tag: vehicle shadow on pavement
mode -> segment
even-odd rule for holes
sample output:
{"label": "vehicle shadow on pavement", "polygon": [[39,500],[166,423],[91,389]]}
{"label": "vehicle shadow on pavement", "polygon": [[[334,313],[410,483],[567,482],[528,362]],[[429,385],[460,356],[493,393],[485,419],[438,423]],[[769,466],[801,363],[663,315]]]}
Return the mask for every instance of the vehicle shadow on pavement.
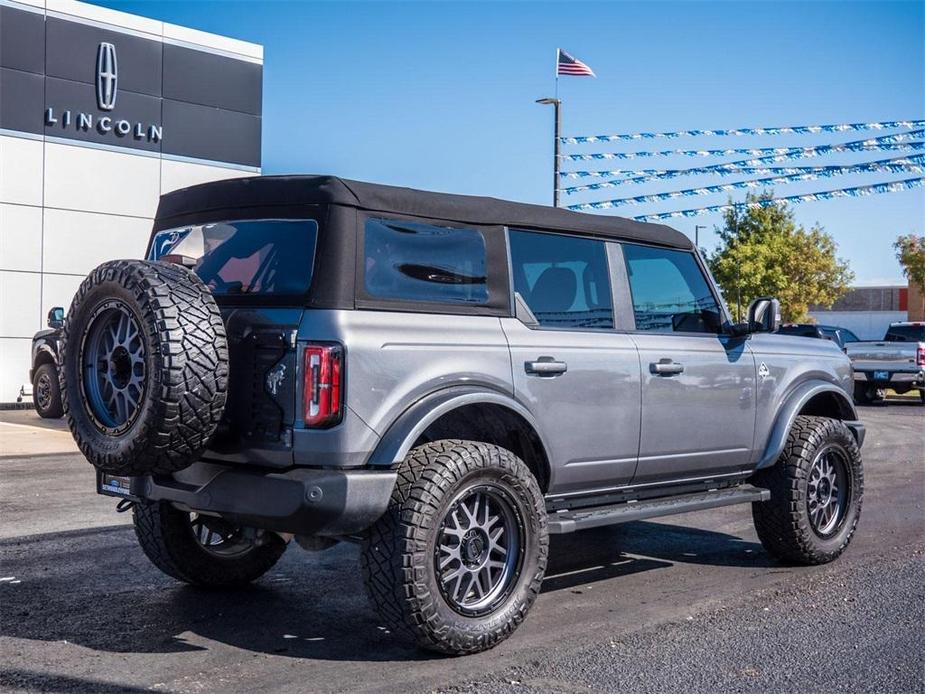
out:
{"label": "vehicle shadow on pavement", "polygon": [[[0,584],[0,635],[16,639],[70,643],[104,652],[161,654],[211,650],[217,642],[255,654],[328,660],[402,661],[436,658],[390,635],[366,601],[360,573],[356,546],[343,544],[321,553],[307,553],[292,546],[274,570],[251,588],[216,592],[179,584],[158,572],[143,555],[131,530],[124,525],[18,538],[0,542],[0,559],[4,575],[15,579]],[[770,562],[757,545],[726,534],[663,524],[641,522],[552,538],[549,569],[542,590],[547,593],[670,566],[676,562],[699,562],[723,565],[769,566]]]}
{"label": "vehicle shadow on pavement", "polygon": [[640,521],[626,524],[599,528],[551,538],[549,564],[541,592],[550,592],[656,569],[667,568],[676,563],[688,563],[718,566],[734,566],[759,568],[780,566],[764,550],[759,543],[744,540],[737,536],[685,526]]}

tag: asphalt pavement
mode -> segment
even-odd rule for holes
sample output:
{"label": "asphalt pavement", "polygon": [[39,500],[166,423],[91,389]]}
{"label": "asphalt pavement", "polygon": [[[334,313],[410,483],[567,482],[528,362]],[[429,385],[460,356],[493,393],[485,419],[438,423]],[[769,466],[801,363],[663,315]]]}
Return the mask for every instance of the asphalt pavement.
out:
{"label": "asphalt pavement", "polygon": [[[864,450],[866,487],[861,521],[851,548],[835,563],[822,567],[790,567],[771,560],[757,541],[746,505],[553,537],[549,570],[540,597],[520,630],[494,650],[474,656],[450,659],[421,652],[395,640],[379,622],[363,596],[356,547],[345,543],[319,554],[292,546],[274,570],[247,591],[209,592],[180,584],[156,571],[136,545],[128,516],[115,513],[115,500],[95,496],[93,470],[75,451],[59,423],[43,423],[30,412],[0,412],[0,690],[109,692],[522,691],[724,692],[729,691],[925,692],[925,407],[906,401],[860,410],[869,430]],[[42,453],[31,456],[29,438],[41,440]]]}

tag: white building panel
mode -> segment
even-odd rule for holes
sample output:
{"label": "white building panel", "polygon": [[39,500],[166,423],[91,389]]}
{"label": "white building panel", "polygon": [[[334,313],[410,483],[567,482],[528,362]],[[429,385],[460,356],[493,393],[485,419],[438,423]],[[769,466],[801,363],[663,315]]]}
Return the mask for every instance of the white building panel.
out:
{"label": "white building panel", "polygon": [[41,316],[42,327],[45,327],[45,319],[49,310],[55,306],[63,306],[66,312],[70,307],[71,300],[84,279],[84,275],[66,275],[46,273],[42,275],[42,307],[40,312]]}
{"label": "white building panel", "polygon": [[42,209],[38,207],[0,203],[0,270],[11,270],[40,272],[42,257]]}
{"label": "white building panel", "polygon": [[0,202],[13,203],[38,206],[42,206],[43,184],[43,142],[39,140],[0,135]]}
{"label": "white building panel", "polygon": [[30,338],[41,327],[40,314],[40,305],[41,273],[0,271],[0,337],[21,338]]}
{"label": "white building panel", "polygon": [[152,219],[155,214],[160,186],[160,160],[154,157],[116,152],[87,147],[66,145],[48,142],[46,146],[45,165],[45,207],[142,217]]}
{"label": "white building panel", "polygon": [[44,271],[48,273],[75,274],[83,276],[104,261],[116,258],[143,258],[153,222],[142,218],[52,209],[45,209]]}
{"label": "white building panel", "polygon": [[22,387],[28,385],[26,390],[30,391],[32,384],[28,384],[31,365],[31,339],[19,338],[8,338],[0,337],[0,393],[3,397],[2,402],[15,402]]}

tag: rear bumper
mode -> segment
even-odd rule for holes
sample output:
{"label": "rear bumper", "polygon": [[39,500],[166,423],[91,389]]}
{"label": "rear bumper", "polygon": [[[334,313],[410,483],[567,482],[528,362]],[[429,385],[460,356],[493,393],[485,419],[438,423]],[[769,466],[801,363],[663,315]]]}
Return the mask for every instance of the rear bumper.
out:
{"label": "rear bumper", "polygon": [[185,510],[213,513],[241,525],[301,535],[341,536],[359,533],[371,526],[387,509],[396,478],[396,472],[373,470],[338,470],[296,469],[285,472],[259,471],[232,466],[200,462],[172,476],[132,477],[131,490],[132,496],[152,501],[167,501]]}
{"label": "rear bumper", "polygon": [[859,382],[882,383],[908,383],[920,387],[925,387],[925,371],[892,371],[888,368],[876,369],[878,371],[886,371],[891,375],[888,381],[877,381],[873,379],[874,370],[854,371],[854,381]]}

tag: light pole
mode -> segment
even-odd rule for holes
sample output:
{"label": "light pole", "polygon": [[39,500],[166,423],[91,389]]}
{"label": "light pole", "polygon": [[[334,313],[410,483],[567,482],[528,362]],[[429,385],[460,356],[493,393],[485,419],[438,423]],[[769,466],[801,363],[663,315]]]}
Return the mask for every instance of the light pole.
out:
{"label": "light pole", "polygon": [[699,251],[699,230],[702,229],[706,229],[707,227],[703,225],[695,225],[695,246]]}
{"label": "light pole", "polygon": [[560,114],[561,99],[547,97],[536,100],[536,103],[546,105],[554,105],[554,151],[553,174],[554,179],[553,192],[553,207],[559,207],[559,165],[560,143],[561,113]]}

